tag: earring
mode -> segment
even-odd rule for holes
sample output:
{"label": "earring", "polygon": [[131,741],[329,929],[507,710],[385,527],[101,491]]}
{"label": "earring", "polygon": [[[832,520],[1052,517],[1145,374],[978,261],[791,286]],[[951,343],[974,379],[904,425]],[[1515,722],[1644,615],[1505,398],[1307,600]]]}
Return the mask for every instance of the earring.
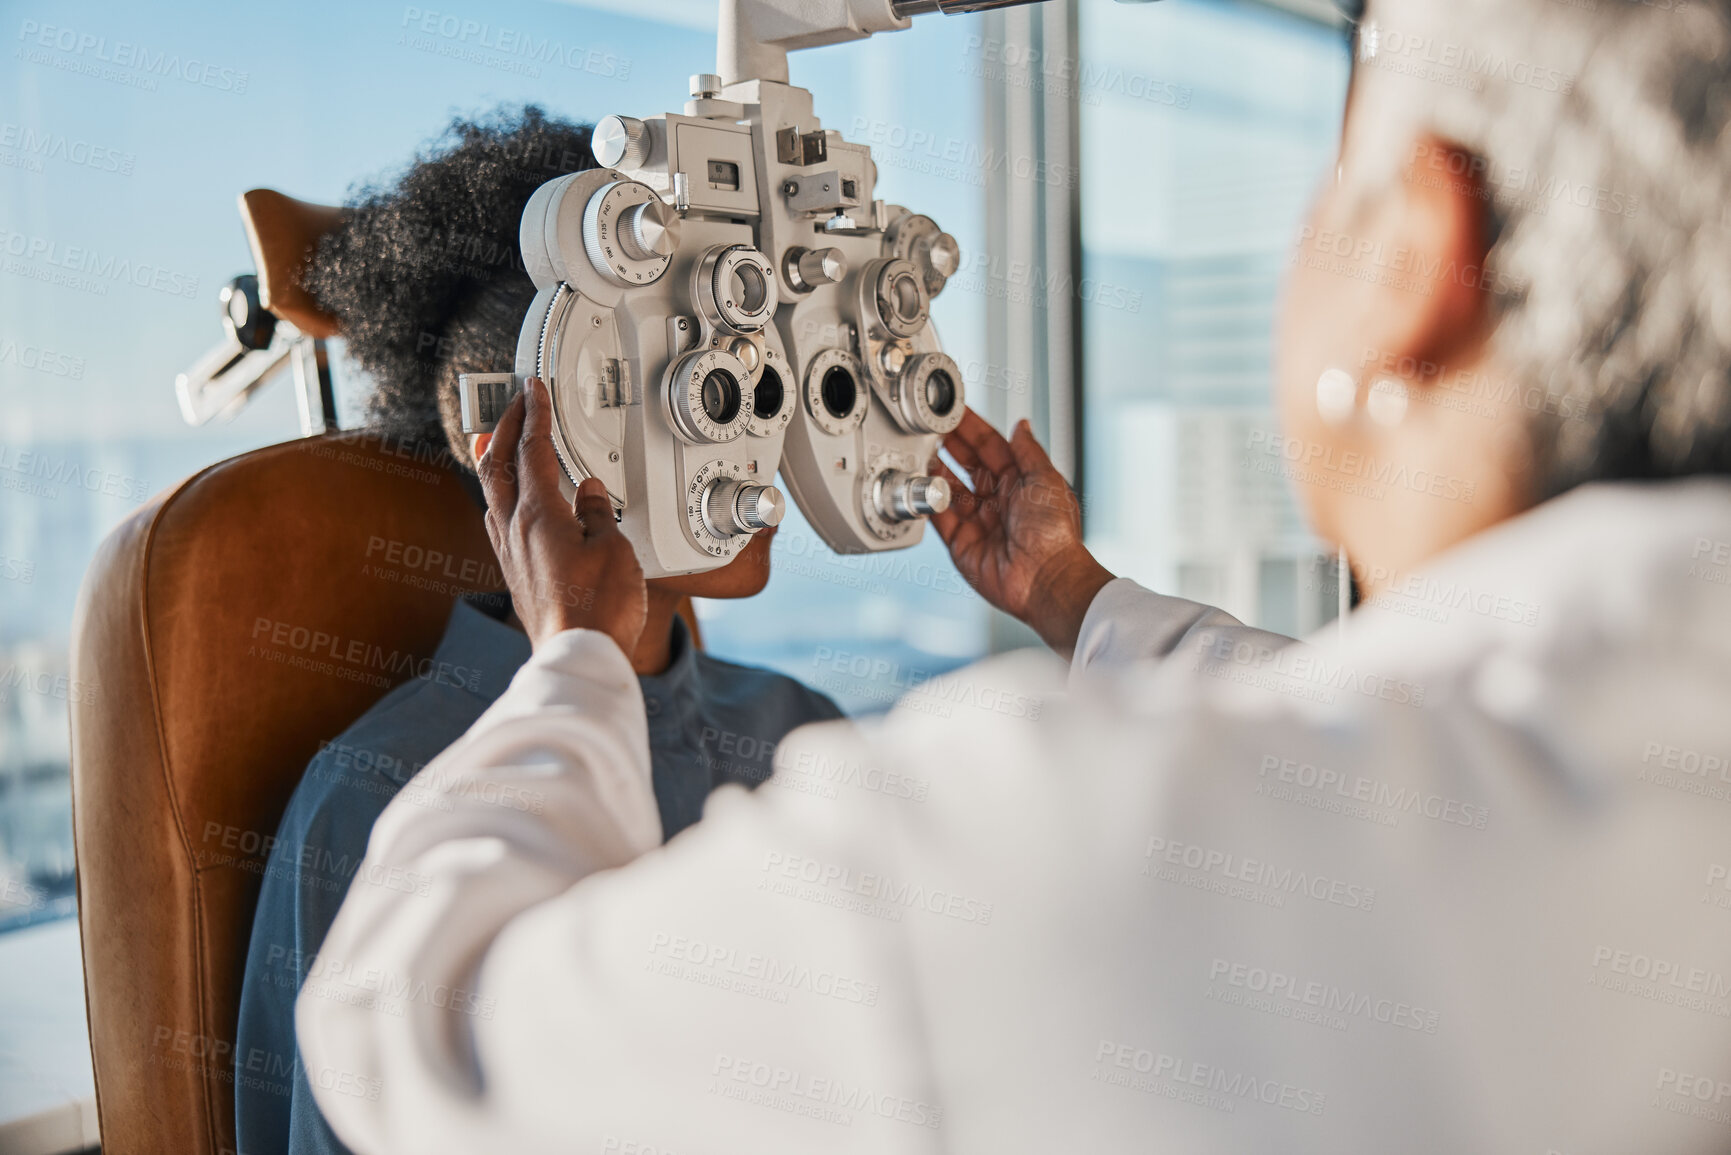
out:
{"label": "earring", "polygon": [[1352,417],[1357,405],[1358,381],[1349,373],[1336,367],[1323,372],[1318,380],[1316,388],[1316,404],[1319,417],[1325,425],[1336,427],[1346,424]]}
{"label": "earring", "polygon": [[1396,378],[1384,377],[1374,382],[1369,391],[1366,403],[1367,413],[1373,422],[1388,429],[1400,424],[1407,412],[1409,401],[1408,389],[1404,382]]}

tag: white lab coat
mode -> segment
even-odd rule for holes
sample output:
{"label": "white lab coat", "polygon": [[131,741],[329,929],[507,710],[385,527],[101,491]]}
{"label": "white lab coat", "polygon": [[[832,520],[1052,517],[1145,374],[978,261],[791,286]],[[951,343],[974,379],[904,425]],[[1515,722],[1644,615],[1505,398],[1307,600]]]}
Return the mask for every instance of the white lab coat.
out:
{"label": "white lab coat", "polygon": [[755,793],[723,788],[700,825],[660,848],[638,682],[611,640],[576,630],[545,645],[473,730],[387,808],[298,1008],[299,1041],[319,1103],[341,1137],[361,1153],[1068,1152],[1605,1152],[1726,1150],[1731,1139],[1731,484],[1704,482],[1580,489],[1473,540],[1308,644],[1285,647],[1206,608],[1113,582],[1090,609],[1073,669],[1029,653],[990,660],[917,689],[881,723],[808,726],[783,742],[776,778]]}

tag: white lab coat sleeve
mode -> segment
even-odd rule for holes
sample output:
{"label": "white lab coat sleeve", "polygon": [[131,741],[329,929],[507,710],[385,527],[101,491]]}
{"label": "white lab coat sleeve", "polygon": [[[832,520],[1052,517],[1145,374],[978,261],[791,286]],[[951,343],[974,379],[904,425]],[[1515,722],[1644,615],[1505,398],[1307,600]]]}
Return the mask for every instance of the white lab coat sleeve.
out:
{"label": "white lab coat sleeve", "polygon": [[476,989],[478,967],[489,946],[513,919],[592,873],[630,861],[660,843],[660,822],[652,791],[643,700],[636,676],[615,642],[594,631],[568,631],[537,650],[503,694],[466,735],[424,768],[384,810],[374,828],[366,855],[297,1000],[297,1033],[315,1098],[346,1143],[358,1151],[463,1149],[427,1139],[425,1126],[443,1122],[435,1105],[420,1120],[388,1116],[408,1102],[466,1101],[485,1094],[470,1029],[492,1018],[494,994]]}
{"label": "white lab coat sleeve", "polygon": [[1129,578],[1117,578],[1103,586],[1085,615],[1072,660],[1072,676],[1077,679],[1091,672],[1123,668],[1129,664],[1181,655],[1201,659],[1210,648],[1225,647],[1228,658],[1233,647],[1248,645],[1259,651],[1274,651],[1291,644],[1293,638],[1246,626],[1221,609],[1185,599],[1154,593]]}
{"label": "white lab coat sleeve", "polygon": [[[935,1150],[942,1119],[921,1069],[899,906],[877,895],[894,855],[894,815],[870,817],[913,788],[859,762],[847,722],[807,728],[791,790],[776,778],[753,795],[732,786],[711,797],[705,821],[661,849],[640,689],[619,648],[598,632],[569,631],[538,650],[494,706],[394,799],[376,823],[367,854],[297,1003],[297,1034],[317,1103],[339,1136],[362,1155],[560,1151],[767,1152]],[[860,809],[840,806],[822,774],[854,778]]]}

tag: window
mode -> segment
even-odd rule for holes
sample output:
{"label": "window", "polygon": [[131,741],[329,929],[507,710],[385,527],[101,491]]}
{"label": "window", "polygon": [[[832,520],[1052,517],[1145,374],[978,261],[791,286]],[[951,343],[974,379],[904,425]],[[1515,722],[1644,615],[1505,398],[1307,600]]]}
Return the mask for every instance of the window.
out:
{"label": "window", "polygon": [[1317,19],[1233,0],[1168,0],[1160,5],[1080,5],[1081,232],[1085,275],[1096,291],[1083,302],[1085,451],[1090,540],[1109,566],[1159,590],[1220,605],[1247,622],[1287,634],[1305,634],[1336,615],[1334,565],[1321,555],[1294,505],[1273,434],[1271,355],[1277,296],[1302,216],[1335,157],[1349,64],[1342,31]]}

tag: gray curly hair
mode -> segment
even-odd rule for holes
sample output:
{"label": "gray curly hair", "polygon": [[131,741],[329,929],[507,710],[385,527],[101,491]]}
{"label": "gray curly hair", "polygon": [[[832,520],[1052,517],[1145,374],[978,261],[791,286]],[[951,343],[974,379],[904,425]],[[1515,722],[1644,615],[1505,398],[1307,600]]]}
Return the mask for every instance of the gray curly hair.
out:
{"label": "gray curly hair", "polygon": [[1731,472],[1731,0],[1372,0],[1358,30],[1358,58],[1345,168],[1362,187],[1393,178],[1412,139],[1428,131],[1472,154],[1489,191],[1493,243],[1486,270],[1505,291],[1494,292],[1496,360],[1546,403],[1533,407],[1530,429],[1541,499],[1587,481]]}

